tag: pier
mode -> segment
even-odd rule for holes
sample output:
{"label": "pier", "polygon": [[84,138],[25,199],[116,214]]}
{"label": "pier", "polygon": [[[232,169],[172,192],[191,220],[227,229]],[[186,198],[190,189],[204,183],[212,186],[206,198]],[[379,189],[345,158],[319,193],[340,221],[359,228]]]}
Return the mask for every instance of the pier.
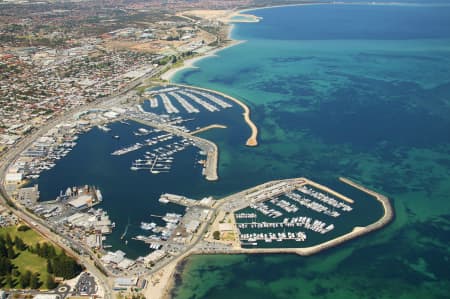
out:
{"label": "pier", "polygon": [[196,87],[195,88],[191,86],[180,84],[170,84],[172,85],[187,88],[205,91],[210,93],[217,94],[236,103],[243,108],[244,112],[243,114],[244,118],[245,121],[250,128],[251,130],[251,136],[247,139],[246,146],[253,147],[258,145],[257,137],[258,135],[258,128],[253,122],[250,117],[250,110],[247,105],[237,99],[223,93],[216,91],[204,88]]}
{"label": "pier", "polygon": [[200,128],[194,131],[190,132],[193,135],[199,134],[199,133],[210,130],[211,129],[220,128],[218,129],[223,129],[227,128],[227,126],[218,124],[213,124],[202,128]]}
{"label": "pier", "polygon": [[157,108],[158,106],[158,99],[157,99],[153,97],[152,96],[149,100],[150,104],[150,107],[153,108]]}
{"label": "pier", "polygon": [[188,113],[199,113],[200,111],[196,108],[194,107],[187,101],[178,94],[174,92],[169,92],[168,94],[174,97],[183,107]]}
{"label": "pier", "polygon": [[353,203],[355,202],[351,199],[329,188],[325,186],[319,184],[315,182],[308,180],[308,185],[310,185],[318,189],[322,190],[339,198],[349,203]]}
{"label": "pier", "polygon": [[163,93],[159,95],[161,98],[166,111],[166,112],[170,114],[175,113],[179,113],[179,110],[176,108],[175,107],[167,96],[167,95]]}
{"label": "pier", "polygon": [[[224,249],[219,247],[211,251],[197,250],[194,253],[209,254],[213,253],[224,254],[250,254],[255,253],[259,254],[270,253],[292,253],[304,256],[312,255],[322,251],[339,245],[343,243],[382,228],[390,222],[394,217],[394,212],[392,207],[388,198],[376,192],[358,184],[346,178],[341,177],[339,180],[370,195],[380,202],[384,210],[384,215],[379,219],[373,223],[363,227],[355,226],[352,231],[330,240],[314,246],[294,248],[243,248],[239,246],[235,246]],[[348,202],[354,202],[354,201],[330,189],[305,178],[298,178],[289,180],[269,182],[227,197],[221,200],[216,208],[226,211],[236,211],[244,208],[250,205],[249,200],[255,202],[255,200],[264,201],[258,197],[262,194],[268,195],[274,192],[278,193],[281,187],[288,190],[294,187],[309,185],[333,195]],[[265,229],[270,228],[299,227],[306,229],[314,229],[312,226],[308,228],[304,219],[288,218],[282,222],[277,222],[273,223],[252,221],[250,222],[237,223],[235,227],[235,233],[240,234],[239,228],[253,227]],[[256,241],[264,240],[269,241],[281,239],[301,241],[304,239],[290,233],[284,234],[279,233],[257,233],[252,235],[244,234],[241,245],[255,245]],[[326,226],[321,224],[315,231],[323,234],[333,229],[332,225]],[[236,218],[252,219],[257,217],[255,213],[238,213]],[[346,205],[344,205],[343,211],[350,211],[344,209]]]}
{"label": "pier", "polygon": [[173,194],[165,193],[160,196],[159,201],[163,203],[169,202],[177,204],[183,206],[187,207],[200,206],[211,208],[214,204],[215,203],[213,200],[206,198],[207,199],[197,200],[188,198],[184,196]]}
{"label": "pier", "polygon": [[218,148],[216,144],[208,140],[198,137],[194,136],[190,133],[185,132],[166,124],[159,123],[134,117],[129,119],[138,123],[158,129],[169,133],[189,139],[193,141],[195,145],[203,151],[206,155],[206,161],[204,165],[204,169],[203,174],[207,180],[212,181],[218,180],[217,168],[218,166],[218,154],[219,156]]}
{"label": "pier", "polygon": [[191,93],[185,90],[178,90],[177,93],[185,96],[191,99],[195,102],[203,107],[207,110],[211,112],[219,111],[220,110],[211,104],[203,100]]}

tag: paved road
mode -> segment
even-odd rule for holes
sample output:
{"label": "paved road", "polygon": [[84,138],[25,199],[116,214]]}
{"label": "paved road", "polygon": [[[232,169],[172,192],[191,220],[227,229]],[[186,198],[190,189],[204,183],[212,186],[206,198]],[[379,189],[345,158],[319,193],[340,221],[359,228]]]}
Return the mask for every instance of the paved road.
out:
{"label": "paved road", "polygon": [[[4,180],[5,174],[10,164],[14,162],[24,150],[30,146],[36,139],[42,136],[49,130],[58,124],[72,118],[74,114],[85,110],[99,107],[104,108],[110,107],[118,104],[123,100],[131,97],[136,94],[133,89],[155,74],[159,69],[155,69],[149,74],[130,83],[126,89],[120,94],[96,101],[87,105],[68,111],[37,130],[22,140],[16,145],[9,149],[7,153],[0,159],[0,201],[4,203],[5,207],[15,214],[23,221],[35,229],[44,236],[64,249],[69,254],[73,256],[90,272],[99,280],[101,286],[104,290],[106,299],[113,299],[112,280],[113,275],[103,267],[97,256],[88,248],[78,242],[61,235],[56,234],[46,222],[29,212],[23,207],[19,205],[13,207],[8,205],[8,201],[11,202],[9,197],[4,187]],[[172,261],[195,250],[211,223],[211,222],[203,224],[195,239],[184,251],[161,263],[160,263],[147,274],[151,274],[164,267]],[[189,135],[188,138],[197,139],[197,142],[202,143],[208,148],[215,147],[215,144],[203,139]],[[207,168],[212,170],[209,177],[216,179],[216,168],[214,164],[217,163],[214,158],[210,160],[212,165]],[[74,248],[80,249],[90,256],[82,255],[72,249]],[[102,268],[103,273],[96,267],[95,263]],[[212,210],[213,214],[221,204]],[[90,292],[90,284],[86,283]]]}
{"label": "paved road", "polygon": [[68,111],[52,120],[45,125],[41,127],[12,147],[0,158],[0,201],[8,209],[23,221],[35,229],[44,236],[67,251],[67,253],[75,257],[85,268],[99,279],[101,285],[104,290],[106,299],[113,299],[112,281],[97,268],[93,261],[97,262],[100,267],[102,265],[95,254],[86,248],[85,252],[89,253],[90,257],[83,256],[75,252],[68,244],[70,244],[76,248],[84,248],[83,244],[80,244],[64,236],[60,236],[53,232],[47,223],[46,223],[36,216],[26,211],[23,207],[17,206],[11,206],[7,203],[11,201],[4,187],[4,178],[8,168],[19,156],[28,147],[36,140],[58,124],[72,118],[74,114],[79,112],[97,107],[110,107],[116,105],[122,101],[135,95],[134,89],[148,79],[154,76],[160,70],[157,68],[140,78],[138,78],[128,84],[126,88],[118,94],[112,96],[97,100],[91,103]]}

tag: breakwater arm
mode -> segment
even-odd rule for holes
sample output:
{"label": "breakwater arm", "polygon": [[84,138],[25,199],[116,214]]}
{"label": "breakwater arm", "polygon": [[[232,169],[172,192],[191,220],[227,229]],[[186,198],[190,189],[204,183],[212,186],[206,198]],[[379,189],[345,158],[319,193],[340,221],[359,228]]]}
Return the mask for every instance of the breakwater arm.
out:
{"label": "breakwater arm", "polygon": [[192,133],[188,133],[175,128],[169,125],[141,119],[137,118],[129,118],[129,119],[138,123],[158,129],[172,134],[186,138],[192,139],[197,147],[204,151],[206,155],[205,170],[204,174],[206,179],[210,181],[214,181],[218,180],[218,175],[217,171],[218,165],[218,157],[219,153],[218,148],[216,144],[208,140],[192,135]]}
{"label": "breakwater arm", "polygon": [[209,92],[217,94],[229,100],[234,102],[243,108],[244,111],[243,116],[245,121],[250,128],[251,130],[251,134],[249,138],[248,138],[246,142],[246,146],[248,146],[253,147],[258,145],[257,136],[258,138],[258,129],[254,122],[251,120],[250,113],[251,113],[250,109],[246,104],[239,100],[224,93],[209,89],[205,88],[189,86],[188,85],[178,84],[171,83],[171,85],[179,86],[181,87],[192,88]]}

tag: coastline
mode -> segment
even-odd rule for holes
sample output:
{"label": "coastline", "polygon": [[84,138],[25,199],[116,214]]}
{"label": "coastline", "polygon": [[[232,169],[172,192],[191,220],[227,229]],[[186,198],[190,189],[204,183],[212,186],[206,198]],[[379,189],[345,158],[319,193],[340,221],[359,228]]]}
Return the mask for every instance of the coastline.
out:
{"label": "coastline", "polygon": [[[352,231],[325,242],[313,246],[300,248],[259,248],[255,249],[235,248],[224,251],[218,250],[214,252],[206,252],[193,248],[177,258],[168,265],[157,272],[153,274],[162,277],[158,281],[158,285],[148,286],[146,290],[145,294],[151,294],[154,298],[163,299],[167,299],[172,298],[172,291],[176,283],[175,278],[184,271],[184,265],[188,257],[194,255],[210,255],[223,254],[227,255],[246,254],[294,254],[302,256],[310,256],[340,245],[346,242],[357,238],[382,228],[391,222],[394,218],[394,211],[389,199],[385,196],[373,190],[371,190],[347,178],[341,177],[338,179],[344,183],[365,193],[370,195],[382,205],[384,212],[383,216],[374,222],[364,227],[355,226]],[[304,180],[309,184],[313,184],[317,186],[328,188],[303,177],[298,179]],[[245,190],[239,192],[245,192]]]}
{"label": "coastline", "polygon": [[[219,91],[209,89],[195,86],[194,88],[214,93],[218,94],[236,103],[243,108],[244,112],[243,114],[244,120],[250,128],[251,130],[251,134],[249,138],[248,138],[246,142],[246,146],[253,147],[257,146],[258,144],[257,138],[258,134],[258,128],[253,122],[250,117],[251,110],[250,109],[246,104],[239,100],[233,97]],[[182,84],[172,83],[171,82],[172,85],[184,87],[191,87],[192,89],[192,86]]]}
{"label": "coastline", "polygon": [[[198,56],[183,61],[183,65],[178,67],[168,69],[167,71],[160,75],[160,79],[166,81],[170,84],[185,86],[185,85],[172,82],[173,77],[179,72],[186,69],[193,69],[198,68],[195,64],[203,59],[210,57],[215,57],[218,52],[246,42],[246,40],[236,40],[231,37],[234,27],[234,23],[245,22],[243,23],[252,22],[259,22],[260,18],[255,16],[255,21],[232,21],[233,16],[240,15],[246,15],[242,9],[238,11],[231,11],[225,22],[228,27],[227,37],[229,41],[221,47],[216,48]],[[251,130],[251,136],[247,140],[245,146],[254,147],[258,146],[257,135],[258,137],[258,128],[250,118],[251,110],[245,103],[235,98],[218,91],[209,89],[196,87],[197,88],[217,93],[227,98],[236,103],[243,108],[244,112],[243,114],[244,120],[247,123]]]}
{"label": "coastline", "polygon": [[233,47],[247,41],[243,40],[235,40],[230,37],[234,28],[234,24],[229,23],[227,24],[228,28],[227,37],[229,41],[227,42],[221,47],[216,48],[194,57],[183,61],[183,65],[178,67],[168,69],[168,70],[159,76],[163,80],[171,82],[174,76],[179,72],[186,69],[192,69],[199,68],[195,64],[200,61],[206,58],[213,57],[217,57],[217,53],[223,50]]}
{"label": "coastline", "polygon": [[239,11],[239,13],[244,13],[244,14],[251,11],[262,10],[275,8],[290,7],[304,6],[315,5],[327,5],[346,4],[356,4],[354,3],[346,3],[340,2],[342,3],[330,2],[310,2],[308,3],[304,2],[306,3],[289,4],[273,5],[260,7],[252,8],[246,8],[242,10]]}
{"label": "coastline", "polygon": [[222,47],[213,49],[207,52],[183,61],[183,65],[178,67],[168,69],[168,70],[159,76],[163,80],[171,82],[172,78],[179,72],[186,69],[193,69],[198,68],[195,64],[201,60],[211,57],[216,57],[218,52],[234,46],[244,42],[246,41],[235,41],[233,40]]}

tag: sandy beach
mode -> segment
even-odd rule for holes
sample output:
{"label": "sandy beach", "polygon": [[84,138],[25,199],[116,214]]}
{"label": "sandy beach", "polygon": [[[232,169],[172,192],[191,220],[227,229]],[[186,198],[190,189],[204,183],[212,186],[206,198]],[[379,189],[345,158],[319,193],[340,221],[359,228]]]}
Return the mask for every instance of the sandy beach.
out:
{"label": "sandy beach", "polygon": [[170,287],[172,280],[173,274],[175,273],[176,267],[181,258],[175,260],[155,273],[147,277],[148,283],[147,287],[143,292],[146,298],[169,298]]}
{"label": "sandy beach", "polygon": [[[217,20],[228,25],[228,29],[227,38],[230,40],[224,46],[212,49],[212,50],[198,56],[185,60],[182,66],[172,68],[168,70],[160,76],[161,79],[170,82],[176,73],[182,70],[192,68],[196,68],[195,64],[199,61],[205,58],[217,56],[218,52],[245,42],[242,40],[234,40],[230,37],[234,27],[234,23],[238,23],[259,22],[260,18],[250,14],[244,14],[243,11],[223,10],[195,10],[178,13],[178,15],[188,18],[191,15],[209,20]],[[238,20],[233,20],[233,18],[238,16],[243,18]]]}
{"label": "sandy beach", "polygon": [[173,77],[174,77],[176,73],[182,70],[192,68],[197,68],[196,63],[201,60],[210,57],[215,57],[218,52],[234,46],[244,42],[246,41],[237,41],[233,40],[228,43],[223,47],[217,48],[214,49],[198,56],[183,61],[183,65],[175,68],[172,68],[167,71],[160,76],[161,79],[170,82]]}

